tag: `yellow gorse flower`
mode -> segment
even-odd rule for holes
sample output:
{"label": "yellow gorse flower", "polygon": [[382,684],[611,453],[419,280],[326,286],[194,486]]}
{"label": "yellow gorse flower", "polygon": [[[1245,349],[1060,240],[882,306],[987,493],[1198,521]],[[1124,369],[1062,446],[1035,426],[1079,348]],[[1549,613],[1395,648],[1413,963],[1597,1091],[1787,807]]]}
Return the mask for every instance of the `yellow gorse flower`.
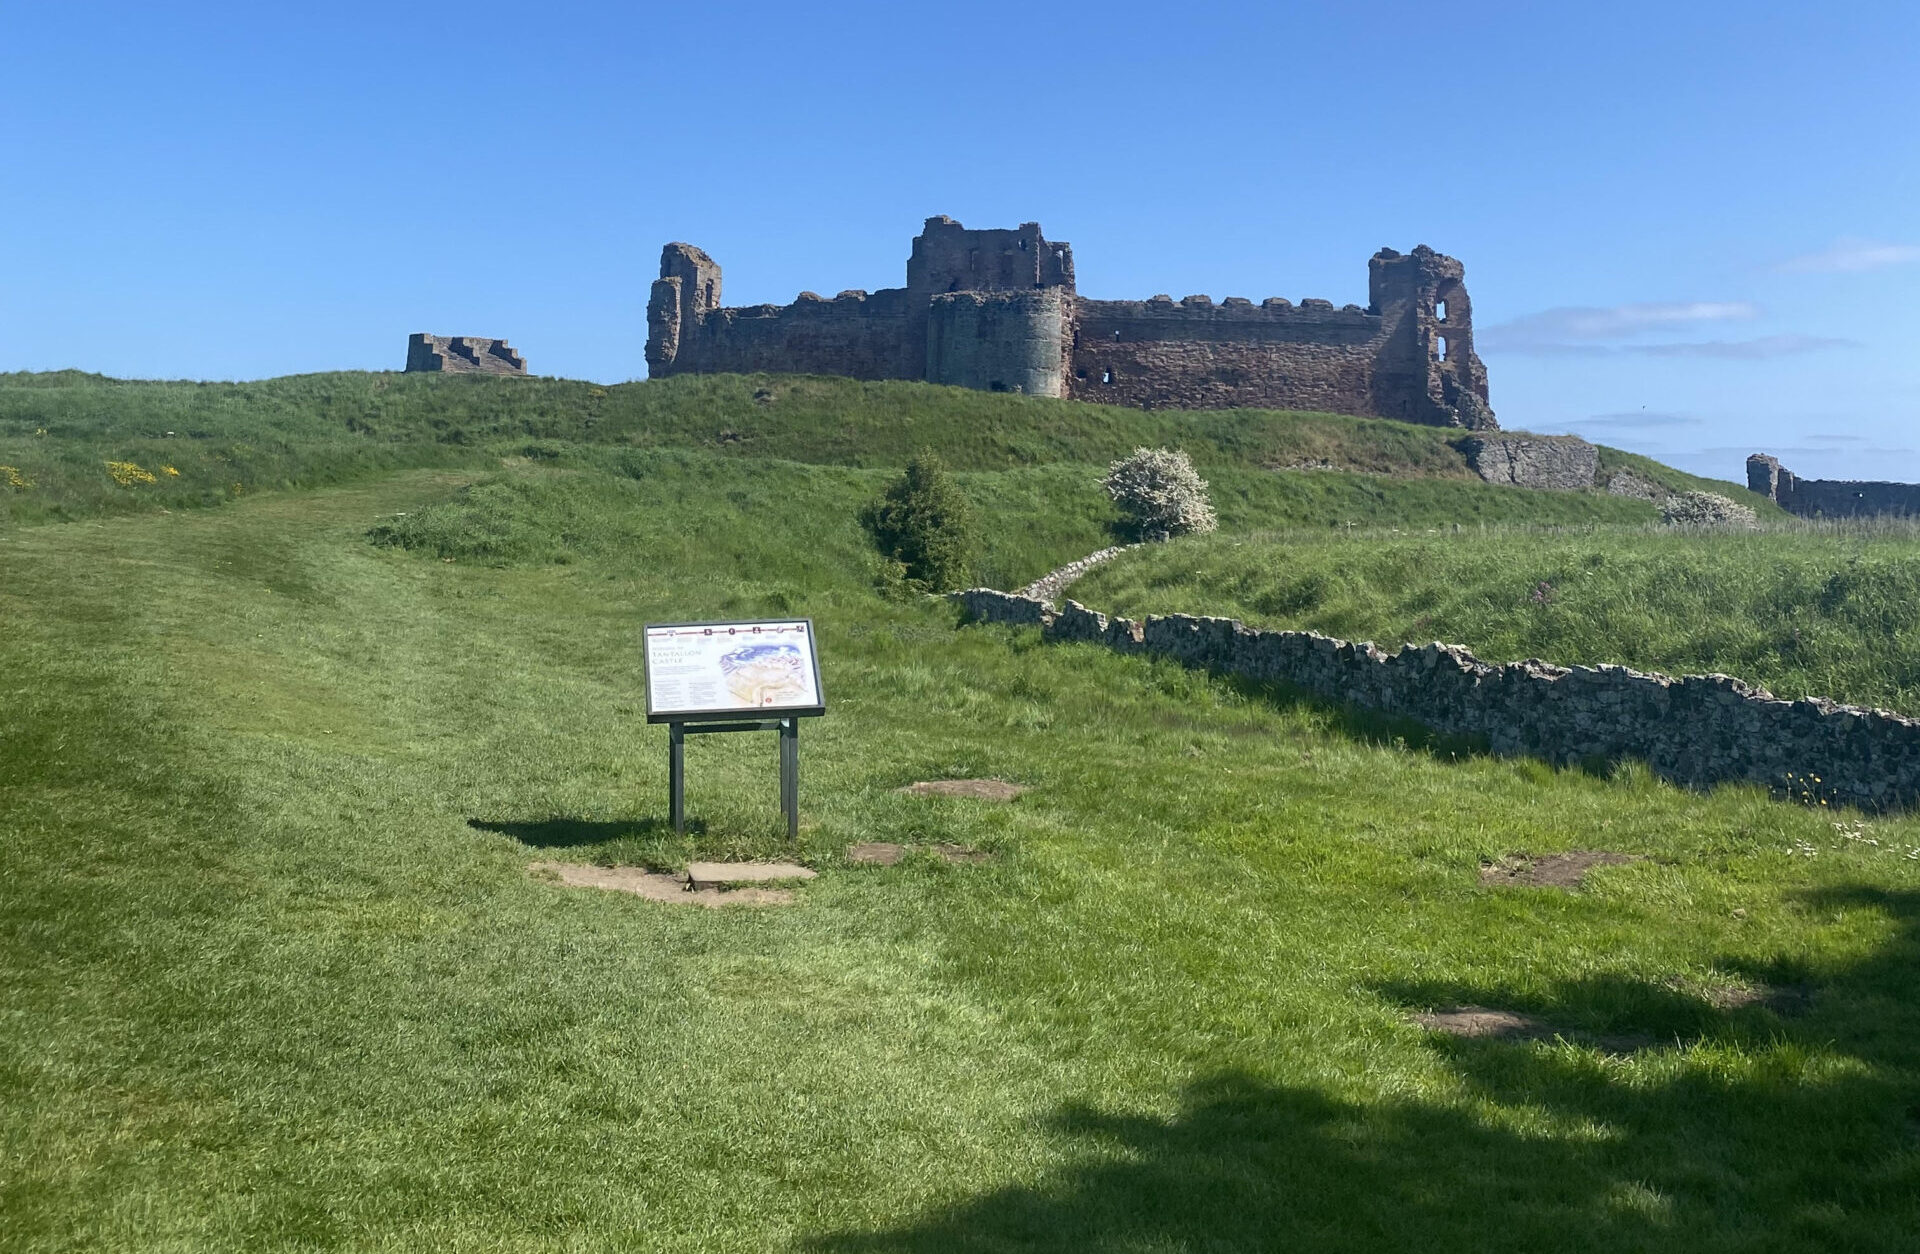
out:
{"label": "yellow gorse flower", "polygon": [[163,473],[171,477],[178,477],[180,473],[175,467],[168,465],[161,468]]}
{"label": "yellow gorse flower", "polygon": [[116,483],[124,487],[156,483],[156,475],[131,461],[121,462],[109,461],[105,463],[110,474]]}
{"label": "yellow gorse flower", "polygon": [[4,465],[0,465],[0,482],[4,482],[7,487],[18,490],[22,490],[32,487],[32,482],[26,478],[18,468]]}

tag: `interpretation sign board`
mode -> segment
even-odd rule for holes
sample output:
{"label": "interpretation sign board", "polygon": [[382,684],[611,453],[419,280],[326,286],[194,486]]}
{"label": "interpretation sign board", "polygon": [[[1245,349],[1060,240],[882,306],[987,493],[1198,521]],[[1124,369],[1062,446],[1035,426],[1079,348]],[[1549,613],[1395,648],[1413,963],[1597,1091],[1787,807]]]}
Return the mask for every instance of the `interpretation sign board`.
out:
{"label": "interpretation sign board", "polygon": [[675,723],[710,720],[819,715],[825,713],[813,626],[809,619],[647,625],[644,630],[648,721]]}

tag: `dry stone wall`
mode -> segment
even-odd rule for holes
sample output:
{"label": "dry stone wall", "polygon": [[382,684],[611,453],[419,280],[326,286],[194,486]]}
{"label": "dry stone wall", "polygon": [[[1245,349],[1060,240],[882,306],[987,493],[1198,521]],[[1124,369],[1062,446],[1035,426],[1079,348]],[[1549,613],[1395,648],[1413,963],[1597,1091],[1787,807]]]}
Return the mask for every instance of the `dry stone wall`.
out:
{"label": "dry stone wall", "polygon": [[1150,616],[1143,622],[1105,616],[1069,600],[1058,612],[1038,599],[975,588],[952,596],[972,620],[1039,626],[1047,640],[1095,642],[1120,653],[1156,656],[1256,681],[1284,684],[1318,697],[1417,721],[1439,732],[1483,737],[1496,754],[1536,756],[1558,763],[1631,758],[1644,760],[1660,776],[1692,788],[1739,780],[1873,809],[1907,808],[1920,798],[1920,722],[1887,712],[1816,699],[1782,700],[1726,675],[1671,677],[1614,666],[1564,668],[1535,660],[1498,665],[1482,662],[1464,648],[1434,643],[1390,652],[1309,632],[1251,629],[1234,619],[1184,615]]}

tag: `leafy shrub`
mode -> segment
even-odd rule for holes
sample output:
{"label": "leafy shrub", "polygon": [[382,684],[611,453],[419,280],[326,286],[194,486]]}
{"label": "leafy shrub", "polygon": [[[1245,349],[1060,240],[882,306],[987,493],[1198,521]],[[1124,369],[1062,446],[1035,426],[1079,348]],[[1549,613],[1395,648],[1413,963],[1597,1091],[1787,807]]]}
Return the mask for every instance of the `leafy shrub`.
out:
{"label": "leafy shrub", "polygon": [[859,519],[884,555],[899,565],[903,580],[917,591],[947,591],[963,587],[968,579],[975,539],[973,513],[954,480],[935,455],[921,451],[910,460],[902,477],[890,485],[880,499],[862,508]]}
{"label": "leafy shrub", "polygon": [[1702,491],[1689,491],[1669,498],[1662,506],[1662,518],[1666,524],[1676,526],[1701,526],[1730,525],[1751,527],[1757,525],[1757,516],[1753,509],[1720,495]]}
{"label": "leafy shrub", "polygon": [[1181,534],[1202,534],[1213,531],[1218,525],[1207,495],[1207,482],[1198,476],[1186,451],[1139,447],[1129,456],[1111,464],[1101,484],[1123,515],[1123,531],[1142,541],[1160,541]]}

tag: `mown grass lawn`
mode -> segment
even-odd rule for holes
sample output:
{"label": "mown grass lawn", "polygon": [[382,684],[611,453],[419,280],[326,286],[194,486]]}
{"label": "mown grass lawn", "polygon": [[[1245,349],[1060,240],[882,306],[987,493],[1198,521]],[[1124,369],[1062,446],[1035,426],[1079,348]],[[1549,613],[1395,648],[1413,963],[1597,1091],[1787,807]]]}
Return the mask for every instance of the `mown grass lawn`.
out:
{"label": "mown grass lawn", "polygon": [[[875,472],[770,463],[736,473],[663,454],[636,473],[534,472],[534,491],[457,496],[470,475],[428,470],[202,511],[18,529],[0,539],[0,1245],[7,1249],[1286,1250],[1912,1249],[1920,1201],[1920,822],[1808,812],[1741,789],[1689,796],[1629,766],[1607,779],[1473,756],[1277,694],[997,628],[959,627],[945,605],[880,599],[851,508],[882,480]],[[790,908],[690,910],[539,881],[533,860],[675,861],[779,849],[772,737],[700,737],[690,748],[691,838],[665,836],[665,732],[645,725],[637,639],[649,619],[812,614],[832,712],[804,728],[802,856],[823,872]],[[1013,575],[1078,555],[1078,524],[1040,525],[1047,493],[998,480],[999,559]],[[1585,893],[1481,887],[1482,859],[1576,847],[1647,856],[1594,874]],[[1567,1029],[1573,1042],[1459,1041],[1427,1034],[1407,1014],[1459,1002],[1528,1011]],[[985,865],[848,866],[841,851],[861,840],[970,843],[995,854]],[[1009,807],[900,797],[897,785],[940,776],[1001,776],[1033,787]],[[1761,984],[1795,992],[1805,1012],[1714,1008],[1712,990]],[[413,550],[368,541],[399,512],[421,522]],[[1652,1044],[1623,1054],[1580,1041],[1625,1034]],[[507,537],[488,566],[458,550]]]}

